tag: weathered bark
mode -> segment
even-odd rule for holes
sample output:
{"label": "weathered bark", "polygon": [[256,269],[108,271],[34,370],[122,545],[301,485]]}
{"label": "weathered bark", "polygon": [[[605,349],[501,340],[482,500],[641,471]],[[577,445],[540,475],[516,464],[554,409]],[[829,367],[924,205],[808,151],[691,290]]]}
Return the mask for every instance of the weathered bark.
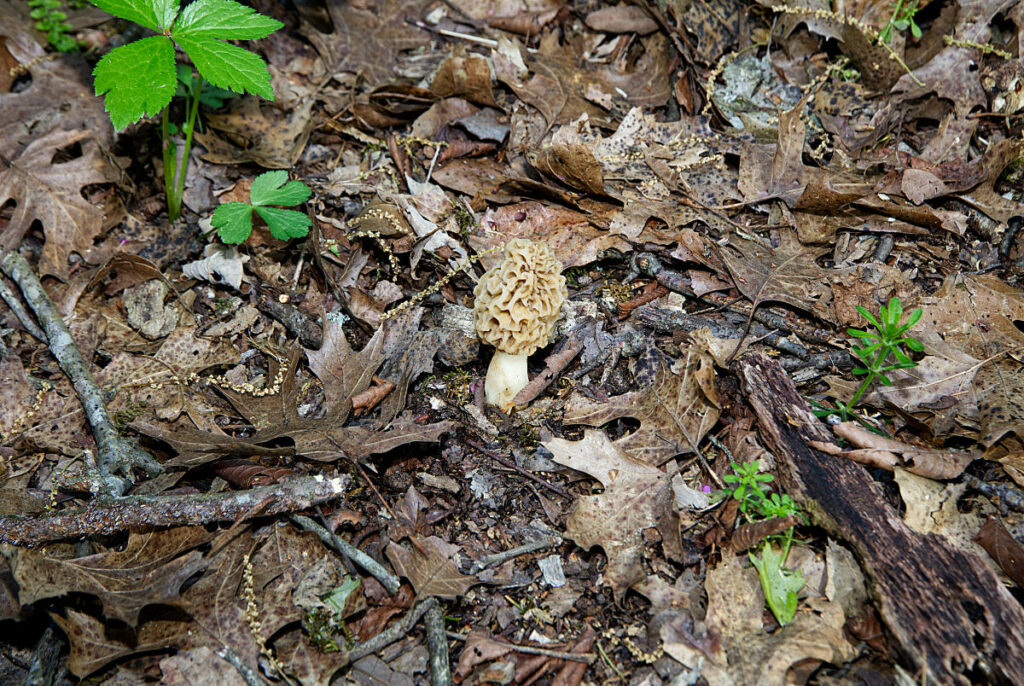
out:
{"label": "weathered bark", "polygon": [[763,438],[778,458],[780,486],[805,506],[813,521],[852,547],[873,584],[871,590],[883,620],[902,657],[918,671],[925,670],[930,684],[981,683],[1024,684],[1024,610],[985,563],[973,554],[955,549],[942,536],[919,534],[909,529],[885,499],[863,466],[810,448],[808,441],[829,441],[831,436],[813,415],[779,364],[762,355],[752,353],[738,361],[736,367],[749,400],[757,414]]}

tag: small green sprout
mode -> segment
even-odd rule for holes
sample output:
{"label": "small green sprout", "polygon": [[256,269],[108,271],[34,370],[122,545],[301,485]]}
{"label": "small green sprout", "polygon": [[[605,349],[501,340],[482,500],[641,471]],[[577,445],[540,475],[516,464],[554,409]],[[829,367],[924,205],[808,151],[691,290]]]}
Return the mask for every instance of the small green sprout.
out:
{"label": "small green sprout", "polygon": [[760,473],[759,459],[742,464],[730,463],[735,473],[722,476],[724,483],[737,484],[732,490],[726,489],[726,495],[740,502],[739,510],[743,514],[749,516],[760,507],[767,497],[761,486],[774,480],[774,475]]}
{"label": "small green sprout", "polygon": [[[905,323],[901,323],[904,314],[899,297],[892,297],[887,304],[880,307],[880,315],[877,319],[865,308],[857,306],[857,310],[871,325],[873,331],[850,328],[846,330],[848,334],[862,342],[863,346],[854,348],[852,352],[865,366],[853,368],[853,374],[866,376],[849,402],[836,401],[837,408],[833,409],[815,403],[818,408],[813,413],[820,418],[837,413],[844,422],[854,416],[853,409],[866,391],[876,379],[887,387],[893,383],[886,373],[893,370],[911,368],[917,365],[902,348],[904,346],[913,352],[922,352],[925,348],[920,341],[904,334],[918,322],[922,315],[922,310],[917,308],[910,312]],[[889,363],[890,355],[895,360]]]}
{"label": "small green sprout", "polygon": [[307,235],[312,223],[308,215],[299,211],[279,208],[272,205],[295,206],[309,200],[311,189],[301,181],[288,181],[288,173],[283,170],[267,171],[254,179],[250,189],[250,202],[233,201],[224,203],[217,207],[211,216],[211,223],[217,230],[221,241],[227,244],[243,243],[252,233],[252,215],[254,211],[263,219],[274,237],[285,241]]}
{"label": "small green sprout", "polygon": [[[800,571],[789,570],[785,565],[794,535],[794,527],[790,526],[785,532],[768,537],[760,544],[759,555],[748,551],[748,557],[758,572],[768,606],[781,626],[788,624],[795,616],[797,605],[797,593],[805,583]],[[734,474],[727,474],[722,477],[725,482],[736,486],[719,491],[715,496],[719,499],[731,498],[740,502],[739,510],[745,522],[750,523],[795,515],[803,518],[797,505],[789,495],[766,492],[771,488],[766,485],[774,480],[773,475],[761,473],[759,459],[741,464],[731,463]]]}
{"label": "small green sprout", "polygon": [[887,24],[879,33],[878,38],[879,42],[890,43],[894,30],[902,32],[909,28],[914,39],[922,38],[922,29],[915,23],[914,18],[918,10],[918,0],[912,0],[904,6],[904,0],[897,0],[894,6],[893,12]]}
{"label": "small green sprout", "polygon": [[71,34],[72,26],[66,22],[67,16],[63,9],[61,0],[29,0],[28,4],[31,9],[30,16],[36,20],[36,29],[45,34],[50,45],[59,52],[71,52],[76,51],[80,48]]}

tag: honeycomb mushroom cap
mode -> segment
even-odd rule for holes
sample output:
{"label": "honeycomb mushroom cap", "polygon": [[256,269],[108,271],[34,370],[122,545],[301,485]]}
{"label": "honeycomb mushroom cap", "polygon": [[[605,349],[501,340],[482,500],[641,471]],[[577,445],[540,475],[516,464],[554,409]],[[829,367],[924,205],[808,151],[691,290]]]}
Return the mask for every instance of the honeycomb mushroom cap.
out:
{"label": "honeycomb mushroom cap", "polygon": [[475,301],[474,316],[476,330],[482,342],[492,345],[499,351],[513,355],[530,355],[547,342],[562,305],[567,297],[567,289],[560,262],[547,244],[520,238],[509,241],[505,247],[503,260],[483,275],[474,290]]}

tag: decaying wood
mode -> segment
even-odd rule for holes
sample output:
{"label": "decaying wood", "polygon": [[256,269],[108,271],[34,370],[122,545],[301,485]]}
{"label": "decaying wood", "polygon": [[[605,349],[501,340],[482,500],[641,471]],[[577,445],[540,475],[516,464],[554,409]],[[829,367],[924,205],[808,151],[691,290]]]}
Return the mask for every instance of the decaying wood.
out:
{"label": "decaying wood", "polygon": [[880,613],[904,660],[927,675],[927,683],[942,684],[981,682],[1003,684],[1024,684],[1024,610],[985,563],[973,554],[954,548],[938,535],[921,535],[909,529],[886,501],[864,467],[821,452],[810,446],[810,441],[830,441],[825,427],[815,418],[779,364],[762,355],[754,354],[743,357],[736,365],[746,393],[757,414],[762,435],[778,459],[781,488],[805,506],[813,520],[853,548],[872,582],[872,591]]}

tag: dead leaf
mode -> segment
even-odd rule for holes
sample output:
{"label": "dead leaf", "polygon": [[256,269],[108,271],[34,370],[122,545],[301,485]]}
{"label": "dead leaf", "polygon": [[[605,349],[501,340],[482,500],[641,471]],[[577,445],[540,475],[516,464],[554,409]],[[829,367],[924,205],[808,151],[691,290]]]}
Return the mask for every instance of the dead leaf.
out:
{"label": "dead leaf", "polygon": [[830,249],[803,247],[797,239],[794,232],[784,230],[779,233],[779,246],[771,248],[761,243],[736,236],[731,237],[728,244],[720,249],[720,255],[732,276],[738,290],[751,301],[755,308],[765,302],[782,302],[815,315],[824,321],[831,321],[831,294],[826,271],[817,265],[815,260]]}
{"label": "dead leaf", "polygon": [[58,597],[74,592],[90,593],[98,597],[107,617],[135,626],[142,608],[154,604],[174,604],[180,596],[182,584],[207,565],[201,553],[192,549],[209,542],[213,537],[202,527],[180,527],[144,533],[130,533],[125,550],[104,552],[74,559],[60,559],[36,550],[19,548],[11,559],[11,567],[20,588],[19,599],[22,605],[29,605],[41,599]]}
{"label": "dead leaf", "polygon": [[405,21],[411,17],[421,17],[425,4],[419,0],[384,0],[372,7],[345,3],[331,3],[327,9],[335,30],[332,34],[323,33],[306,22],[302,23],[301,30],[319,52],[328,73],[348,72],[359,74],[373,87],[393,80],[401,53],[427,44],[430,35]]}
{"label": "dead leaf", "polygon": [[340,322],[333,318],[327,318],[323,330],[323,341],[320,350],[305,350],[310,368],[323,384],[328,414],[339,424],[345,423],[351,409],[352,397],[369,388],[373,376],[385,358],[382,352],[385,327],[379,328],[369,342],[357,353],[350,347]]}
{"label": "dead leaf", "polygon": [[[584,265],[596,261],[603,250],[614,249],[624,252],[629,250],[630,244],[618,236],[614,236],[593,226],[585,214],[553,205],[532,201],[488,209],[480,218],[479,224],[470,235],[470,245],[475,251],[480,252],[499,245],[512,238],[527,238],[544,241],[551,247],[565,268]],[[490,254],[480,260],[485,267],[493,266],[501,255]]]}
{"label": "dead leaf", "polygon": [[207,114],[205,120],[210,128],[222,133],[220,137],[211,132],[197,132],[195,138],[207,151],[202,157],[207,161],[220,164],[234,164],[253,162],[267,169],[289,169],[294,166],[305,147],[312,129],[312,108],[314,101],[311,97],[294,109],[286,116],[267,114],[273,110],[269,105],[263,105],[254,95],[235,99],[226,112]]}
{"label": "dead leaf", "polygon": [[613,7],[605,7],[589,13],[585,19],[586,25],[594,30],[612,33],[637,33],[644,36],[659,29],[657,22],[640,6],[628,4],[621,4]]}
{"label": "dead leaf", "polygon": [[494,99],[491,83],[491,70],[485,58],[457,54],[450,57],[443,62],[434,77],[430,87],[431,92],[439,98],[446,98],[457,96],[479,105],[490,107],[499,107]]}
{"label": "dead leaf", "polygon": [[601,168],[589,148],[581,144],[555,144],[542,149],[533,161],[533,166],[543,173],[556,179],[569,187],[595,195],[604,195],[604,184]]}
{"label": "dead leaf", "polygon": [[673,518],[672,494],[667,475],[659,469],[627,455],[601,431],[587,429],[581,442],[555,438],[543,442],[552,453],[556,462],[590,475],[605,487],[601,495],[578,496],[566,522],[566,535],[586,551],[599,544],[605,551],[609,562],[603,577],[619,600],[632,584],[645,578],[642,563],[644,545],[643,530],[662,526],[664,520]]}
{"label": "dead leaf", "polygon": [[160,660],[161,682],[167,686],[190,686],[205,681],[223,686],[245,686],[245,681],[234,667],[207,646],[203,646],[196,649],[182,652]]}
{"label": "dead leaf", "polygon": [[613,397],[603,404],[576,396],[570,402],[563,419],[565,423],[599,426],[617,418],[630,417],[640,420],[640,428],[613,442],[616,447],[632,457],[648,464],[660,464],[677,455],[695,452],[706,433],[717,423],[721,410],[716,389],[712,357],[707,350],[692,345],[684,349],[683,356],[670,369],[662,362],[651,385],[642,390]]}
{"label": "dead leaf", "polygon": [[975,539],[998,564],[1005,574],[1019,587],[1024,588],[1024,549],[1008,530],[1000,518],[994,514],[989,516],[985,523],[978,532]]}
{"label": "dead leaf", "polygon": [[387,548],[387,555],[398,574],[407,577],[419,596],[434,596],[453,600],[463,595],[473,586],[481,582],[475,577],[464,575],[459,571],[454,559],[460,548],[434,536],[424,538],[414,537],[414,545],[408,548],[391,541]]}
{"label": "dead leaf", "polygon": [[[81,191],[86,185],[117,182],[121,174],[109,157],[101,153],[100,147],[89,131],[54,130],[44,136],[36,138],[15,156],[0,162],[0,206],[12,200],[17,205],[6,229],[0,237],[0,248],[6,251],[17,246],[34,221],[42,222],[46,239],[39,265],[40,275],[54,275],[66,281],[68,275],[68,259],[73,251],[84,256],[93,246],[93,241],[103,230],[104,210],[83,198]],[[73,149],[76,144],[80,146],[80,154],[66,161],[54,162],[53,158],[61,149]]]}

